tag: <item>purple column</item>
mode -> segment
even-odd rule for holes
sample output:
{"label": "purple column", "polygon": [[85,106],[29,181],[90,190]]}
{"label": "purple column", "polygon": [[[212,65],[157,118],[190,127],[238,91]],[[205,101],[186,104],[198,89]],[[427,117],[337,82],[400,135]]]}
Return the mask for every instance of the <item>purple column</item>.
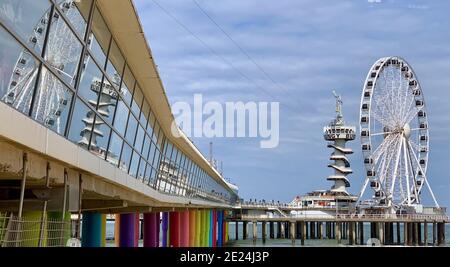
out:
{"label": "purple column", "polygon": [[135,220],[136,216],[133,212],[129,214],[120,214],[120,229],[119,246],[122,247],[134,247],[135,245]]}
{"label": "purple column", "polygon": [[159,213],[147,213],[145,214],[144,215],[143,232],[144,238],[144,247],[158,247],[159,245],[159,237],[158,239],[159,231]]}
{"label": "purple column", "polygon": [[167,247],[167,235],[168,227],[169,217],[169,213],[167,212],[163,212],[162,217],[162,247]]}

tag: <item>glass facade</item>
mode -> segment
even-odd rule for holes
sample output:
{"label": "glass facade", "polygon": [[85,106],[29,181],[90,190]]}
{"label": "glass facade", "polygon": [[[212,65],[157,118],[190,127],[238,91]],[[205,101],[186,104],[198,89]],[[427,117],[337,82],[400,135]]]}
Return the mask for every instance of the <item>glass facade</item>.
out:
{"label": "glass facade", "polygon": [[216,181],[167,139],[149,103],[143,93],[144,88],[138,84],[119,47],[93,0],[0,0],[0,101],[9,105],[34,120],[94,154],[158,191],[169,194],[225,202],[235,201],[236,195]]}

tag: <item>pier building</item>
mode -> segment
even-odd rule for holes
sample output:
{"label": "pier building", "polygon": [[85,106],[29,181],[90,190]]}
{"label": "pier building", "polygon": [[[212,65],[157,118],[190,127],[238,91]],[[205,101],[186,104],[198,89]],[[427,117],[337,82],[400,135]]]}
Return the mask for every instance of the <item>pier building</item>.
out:
{"label": "pier building", "polygon": [[[143,239],[143,246],[212,246],[225,244],[227,237],[226,213],[233,207],[238,197],[237,186],[230,184],[179,129],[174,129],[179,137],[174,137],[171,127],[174,120],[153,56],[132,0],[2,0],[0,4],[0,177],[0,246],[65,246],[69,240],[80,239],[83,246],[104,246],[106,217],[116,220],[116,246],[138,246],[138,239]],[[159,231],[163,231],[163,240],[159,240]]]}

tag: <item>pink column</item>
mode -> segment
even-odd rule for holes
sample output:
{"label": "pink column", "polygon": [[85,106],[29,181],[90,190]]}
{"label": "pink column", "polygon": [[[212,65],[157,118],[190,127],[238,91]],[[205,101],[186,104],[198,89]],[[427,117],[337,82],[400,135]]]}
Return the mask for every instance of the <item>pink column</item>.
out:
{"label": "pink column", "polygon": [[217,210],[213,210],[213,221],[212,238],[212,246],[215,247],[217,246]]}
{"label": "pink column", "polygon": [[180,246],[183,247],[189,247],[189,211],[183,211],[185,212],[180,212]]}
{"label": "pink column", "polygon": [[137,247],[139,246],[140,232],[140,215],[141,214],[137,213],[135,215],[135,227],[134,238],[135,236],[134,243],[135,247]]}

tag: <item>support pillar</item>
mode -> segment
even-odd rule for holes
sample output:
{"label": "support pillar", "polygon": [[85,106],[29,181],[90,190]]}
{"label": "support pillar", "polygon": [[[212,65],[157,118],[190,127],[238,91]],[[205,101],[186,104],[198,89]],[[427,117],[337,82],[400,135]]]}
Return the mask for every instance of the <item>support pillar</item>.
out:
{"label": "support pillar", "polygon": [[445,245],[445,223],[438,223],[437,226],[438,242],[438,246],[442,246]]}
{"label": "support pillar", "polygon": [[143,246],[146,247],[158,247],[159,245],[157,241],[158,232],[159,226],[159,213],[146,213],[142,216],[144,216],[143,227]]}
{"label": "support pillar", "polygon": [[134,247],[138,247],[139,246],[140,232],[140,215],[139,213],[135,213],[135,219],[134,224],[135,222],[135,227],[134,236],[135,234],[134,241]]}
{"label": "support pillar", "polygon": [[355,222],[349,222],[349,245],[355,245],[356,241],[356,235],[355,226]]}
{"label": "support pillar", "polygon": [[336,231],[336,235],[337,243],[340,244],[341,244],[341,240],[342,234],[341,236],[342,223],[340,222],[336,222],[335,224],[336,228],[335,226],[336,230],[334,231]]}
{"label": "support pillar", "polygon": [[378,222],[380,223],[377,223],[378,231],[378,239],[380,240],[380,244],[383,245],[385,244],[384,233],[384,225],[386,225],[382,222]]}
{"label": "support pillar", "polygon": [[432,238],[433,240],[433,246],[436,246],[437,244],[437,223],[435,222],[433,222],[433,234],[432,232],[433,238]]}
{"label": "support pillar", "polygon": [[201,210],[197,210],[195,211],[196,217],[196,228],[195,243],[195,247],[201,247],[202,245],[201,241],[202,239],[202,212]]}
{"label": "support pillar", "polygon": [[243,221],[243,240],[246,240],[247,238],[247,231],[248,223],[247,221]]}
{"label": "support pillar", "polygon": [[119,246],[122,247],[134,247],[135,245],[135,237],[136,215],[133,213],[130,213],[126,214],[120,214],[120,227]]}
{"label": "support pillar", "polygon": [[115,214],[114,231],[114,236],[115,246],[118,247],[120,246],[120,241],[119,243],[120,237],[120,214]]}
{"label": "support pillar", "polygon": [[318,233],[318,239],[322,239],[323,237],[323,223],[321,222],[316,223],[318,224],[318,231],[317,229]]}
{"label": "support pillar", "polygon": [[264,245],[266,242],[266,222],[262,222],[262,241]]}
{"label": "support pillar", "polygon": [[281,227],[281,222],[277,222],[277,238],[280,239],[281,237],[282,230]]}
{"label": "support pillar", "polygon": [[424,246],[428,246],[428,225],[426,221],[424,223]]}
{"label": "support pillar", "polygon": [[284,222],[280,222],[281,225],[280,230],[281,233],[280,238],[284,239],[285,237],[285,228],[284,230],[285,226]]}
{"label": "support pillar", "polygon": [[106,230],[102,226],[104,219],[106,222],[106,217],[99,213],[87,212],[83,213],[82,234],[82,247],[101,247],[104,243],[102,239],[104,236],[103,231]]}
{"label": "support pillar", "polygon": [[397,244],[400,245],[401,243],[401,235],[400,222],[397,222],[396,225],[396,230],[397,240]]}
{"label": "support pillar", "polygon": [[206,247],[212,247],[212,214],[212,210],[206,210],[206,230]]}
{"label": "support pillar", "polygon": [[290,229],[289,226],[290,228],[289,222],[284,222],[285,226],[285,236],[284,234],[285,238],[289,238],[290,234],[289,236]]}
{"label": "support pillar", "polygon": [[274,239],[275,235],[274,237],[274,222],[270,221],[272,222],[269,222],[269,237],[270,239]]}
{"label": "support pillar", "polygon": [[180,213],[178,212],[170,212],[169,217],[169,242],[170,247],[180,247]]}
{"label": "support pillar", "polygon": [[296,227],[295,222],[288,222],[290,225],[290,236],[293,247],[295,245],[296,233]]}
{"label": "support pillar", "polygon": [[224,243],[223,242],[223,211],[218,211],[218,241],[217,243],[219,247],[222,247]]}
{"label": "support pillar", "polygon": [[307,234],[306,225],[306,224],[303,220],[301,223],[300,221],[301,227],[301,245],[304,246],[305,244],[306,232]]}
{"label": "support pillar", "polygon": [[364,222],[359,222],[359,233],[360,245],[363,245],[365,243],[364,236]]}
{"label": "support pillar", "polygon": [[190,229],[189,224],[189,211],[182,211],[184,212],[179,212],[180,220],[180,235],[179,233],[180,239],[180,247],[189,247],[189,233]]}
{"label": "support pillar", "polygon": [[[213,227],[212,235],[213,247],[217,247],[217,210],[213,210],[213,223],[212,227]],[[238,232],[236,229],[236,241],[238,238]],[[238,223],[237,221],[236,224],[236,228],[237,230]]]}
{"label": "support pillar", "polygon": [[408,228],[408,223],[406,222],[404,222],[403,233],[404,231],[404,239],[403,237],[404,242],[404,246],[406,246],[410,243],[409,242],[408,238],[409,240],[408,231],[409,233]]}
{"label": "support pillar", "polygon": [[256,244],[257,236],[257,223],[258,222],[254,221],[252,223],[252,230],[253,234],[252,236],[253,244]]}
{"label": "support pillar", "polygon": [[195,243],[197,222],[196,221],[196,211],[194,210],[190,210],[189,213],[189,246],[191,247],[195,247],[196,245]]}
{"label": "support pillar", "polygon": [[161,225],[162,233],[162,247],[168,247],[168,235],[169,217],[169,213],[167,212],[163,212],[162,215],[162,227]]}

